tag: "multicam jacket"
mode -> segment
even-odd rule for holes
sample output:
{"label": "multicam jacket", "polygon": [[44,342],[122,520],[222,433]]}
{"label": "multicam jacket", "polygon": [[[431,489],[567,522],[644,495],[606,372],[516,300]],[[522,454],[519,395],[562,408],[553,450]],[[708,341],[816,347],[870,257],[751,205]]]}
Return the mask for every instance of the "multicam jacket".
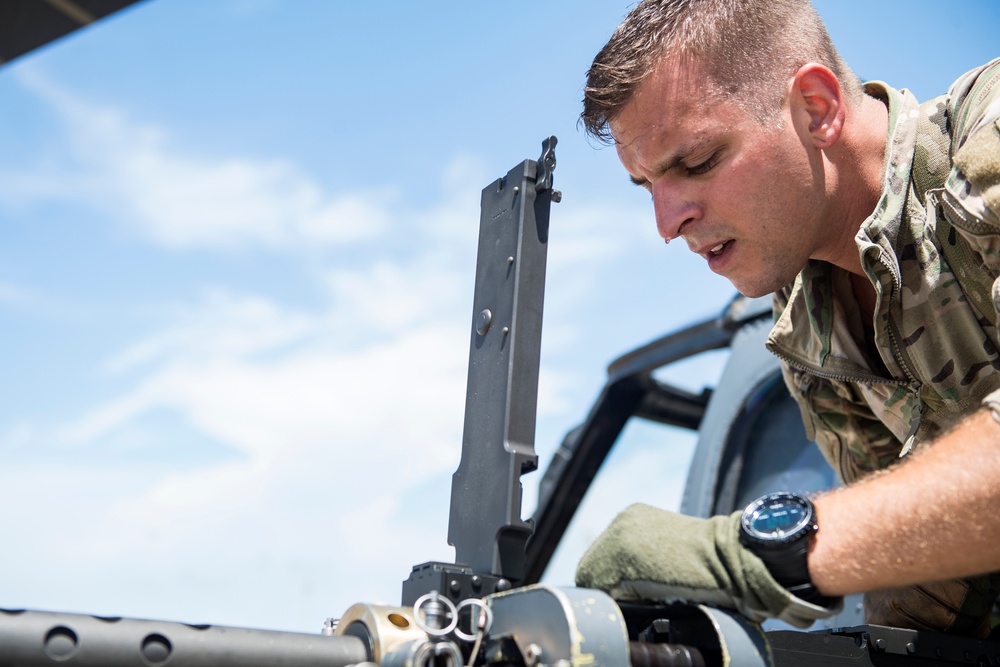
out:
{"label": "multicam jacket", "polygon": [[929,441],[986,401],[991,407],[1000,408],[1000,339],[996,323],[1000,309],[1000,252],[1000,59],[960,77],[947,94],[920,105],[908,91],[897,91],[878,81],[868,84],[867,93],[885,101],[890,111],[882,199],[855,237],[862,264],[877,293],[873,348],[868,346],[847,273],[825,262],[810,261],[793,284],[775,294],[775,322],[767,347],[781,359],[785,380],[802,411],[807,431],[846,483],[892,464],[914,447]]}

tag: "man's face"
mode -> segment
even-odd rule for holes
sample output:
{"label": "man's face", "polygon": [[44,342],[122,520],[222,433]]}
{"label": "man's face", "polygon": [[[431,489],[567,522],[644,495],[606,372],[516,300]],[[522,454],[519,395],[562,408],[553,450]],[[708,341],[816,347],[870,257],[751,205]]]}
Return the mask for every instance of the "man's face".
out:
{"label": "man's face", "polygon": [[630,102],[610,125],[619,156],[633,180],[652,194],[658,231],[666,240],[682,236],[691,250],[705,258],[711,270],[729,279],[742,294],[761,297],[790,283],[809,258],[819,255],[833,232],[823,220],[825,201],[822,157],[809,140],[806,117],[787,105],[781,112],[781,121],[764,126],[741,107],[715,94],[706,68],[697,62],[676,63],[665,58],[640,86]]}

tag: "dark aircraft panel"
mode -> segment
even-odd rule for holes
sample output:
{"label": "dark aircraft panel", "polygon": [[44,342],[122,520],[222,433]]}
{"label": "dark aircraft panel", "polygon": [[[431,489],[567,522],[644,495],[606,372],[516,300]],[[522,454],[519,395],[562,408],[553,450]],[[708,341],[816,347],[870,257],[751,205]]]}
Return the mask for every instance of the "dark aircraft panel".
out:
{"label": "dark aircraft panel", "polygon": [[4,0],[0,5],[0,64],[4,64],[128,6],[133,4],[138,0]]}

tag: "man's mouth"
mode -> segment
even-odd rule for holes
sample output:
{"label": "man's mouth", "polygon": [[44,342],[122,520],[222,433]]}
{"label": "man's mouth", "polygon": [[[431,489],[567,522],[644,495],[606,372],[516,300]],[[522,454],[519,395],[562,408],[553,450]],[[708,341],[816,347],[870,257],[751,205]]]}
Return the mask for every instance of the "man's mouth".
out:
{"label": "man's mouth", "polygon": [[718,244],[709,250],[709,254],[715,256],[720,255],[727,245],[728,245],[729,241],[727,241]]}

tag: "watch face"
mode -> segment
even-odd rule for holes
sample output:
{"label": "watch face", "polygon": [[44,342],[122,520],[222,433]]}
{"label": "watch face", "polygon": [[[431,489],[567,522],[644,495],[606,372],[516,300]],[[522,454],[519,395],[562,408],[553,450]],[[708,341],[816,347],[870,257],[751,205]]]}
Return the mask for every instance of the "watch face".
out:
{"label": "watch face", "polygon": [[794,535],[802,530],[812,522],[813,514],[812,508],[806,500],[792,494],[772,494],[759,500],[746,509],[742,519],[744,529],[750,536],[763,540],[780,540],[785,537]]}

